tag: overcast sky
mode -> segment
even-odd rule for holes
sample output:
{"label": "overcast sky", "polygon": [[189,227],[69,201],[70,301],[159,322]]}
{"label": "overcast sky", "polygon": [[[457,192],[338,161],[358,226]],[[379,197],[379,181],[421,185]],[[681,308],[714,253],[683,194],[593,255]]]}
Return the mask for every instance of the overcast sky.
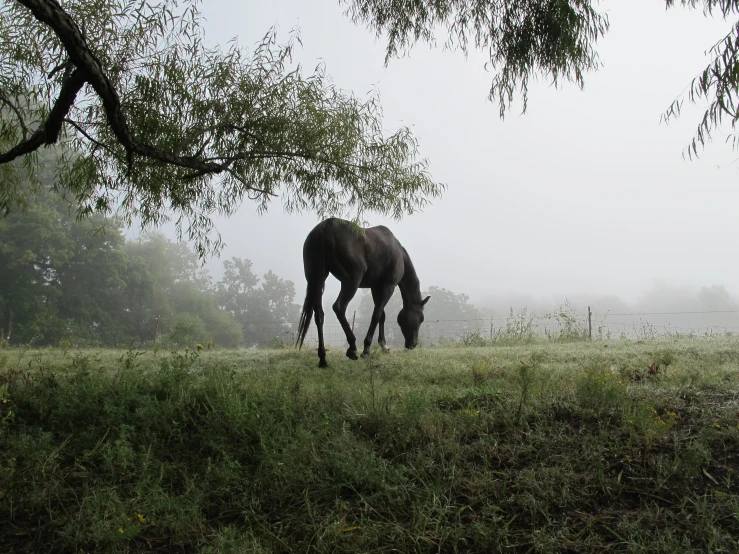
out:
{"label": "overcast sky", "polygon": [[[387,129],[411,125],[435,179],[449,184],[446,194],[429,209],[398,222],[369,213],[370,224],[387,224],[409,251],[424,287],[435,285],[466,293],[475,301],[491,294],[519,294],[536,297],[555,297],[612,294],[632,300],[660,281],[676,286],[724,285],[734,294],[739,293],[739,217],[739,174],[734,153],[720,132],[696,162],[681,157],[700,119],[703,106],[687,108],[679,120],[665,126],[659,116],[707,64],[705,52],[727,32],[731,24],[680,8],[665,11],[663,0],[625,0],[602,2],[609,14],[612,29],[598,47],[604,67],[587,76],[584,91],[571,84],[555,89],[545,82],[533,83],[525,116],[516,108],[501,122],[497,105],[486,99],[492,75],[484,70],[485,57],[481,53],[459,54],[417,45],[408,56],[384,66],[384,41],[348,19],[336,0],[204,1],[207,40],[224,43],[235,37],[249,49],[275,23],[283,40],[294,26],[300,27],[304,46],[294,56],[309,71],[322,59],[337,86],[364,97],[373,86],[380,90]],[[287,215],[275,201],[268,214],[260,216],[248,202],[230,219],[218,221],[218,228],[228,246],[221,257],[239,256],[251,259],[258,274],[270,270],[295,281],[300,303],[304,294],[301,244],[318,219],[314,214]],[[332,301],[339,287],[329,285],[326,300]]]}

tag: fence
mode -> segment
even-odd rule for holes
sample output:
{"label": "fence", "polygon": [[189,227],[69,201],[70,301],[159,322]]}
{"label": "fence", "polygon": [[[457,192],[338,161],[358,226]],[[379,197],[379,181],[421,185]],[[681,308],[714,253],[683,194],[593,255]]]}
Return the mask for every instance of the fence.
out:
{"label": "fence", "polygon": [[[524,311],[505,317],[492,317],[473,319],[426,319],[422,325],[419,333],[420,343],[429,345],[452,342],[472,344],[482,344],[488,341],[518,341],[542,339],[602,339],[625,338],[640,340],[670,336],[721,336],[739,334],[739,310],[687,311],[676,312],[586,313],[582,314],[565,312],[543,315],[528,314]],[[332,312],[327,312],[324,327],[324,340],[327,345],[342,346],[347,343],[344,332]],[[295,330],[285,330],[284,325],[261,322],[262,327],[275,327],[275,336],[285,343],[295,344]],[[388,344],[402,345],[402,335],[396,322],[388,317],[385,327]],[[354,320],[354,329],[360,346],[369,325],[368,320]],[[317,343],[317,336],[315,326],[312,322],[305,343]],[[352,318],[350,314],[348,318],[351,326]]]}

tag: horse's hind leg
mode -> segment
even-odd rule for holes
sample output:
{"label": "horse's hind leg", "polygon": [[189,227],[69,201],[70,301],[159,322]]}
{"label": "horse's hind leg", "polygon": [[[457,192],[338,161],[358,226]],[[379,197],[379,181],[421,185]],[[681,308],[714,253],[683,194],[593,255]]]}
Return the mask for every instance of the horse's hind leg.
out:
{"label": "horse's hind leg", "polygon": [[384,325],[386,317],[385,310],[383,309],[382,313],[379,320],[378,344],[379,344],[381,348],[384,353],[390,353],[390,348],[386,344],[385,336],[384,331]]}
{"label": "horse's hind leg", "polygon": [[324,342],[323,326],[325,318],[322,303],[322,297],[325,284],[325,276],[324,281],[321,285],[314,288],[313,294],[314,319],[317,329],[318,339],[319,343],[318,347],[319,367],[327,367],[325,343]]}
{"label": "horse's hind leg", "polygon": [[358,283],[350,283],[344,280],[341,285],[341,290],[337,299],[333,305],[333,309],[345,333],[349,346],[346,352],[346,356],[354,360],[358,359],[356,343],[356,338],[350,326],[346,317],[346,310],[349,303],[355,295],[358,288]]}

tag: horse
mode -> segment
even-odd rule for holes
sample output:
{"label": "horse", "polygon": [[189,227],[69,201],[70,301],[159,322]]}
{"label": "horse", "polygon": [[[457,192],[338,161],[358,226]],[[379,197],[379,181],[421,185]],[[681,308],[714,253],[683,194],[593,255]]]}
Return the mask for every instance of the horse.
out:
{"label": "horse", "polygon": [[378,342],[383,352],[389,352],[384,335],[385,308],[397,285],[402,296],[403,306],[398,315],[397,320],[403,334],[406,348],[413,349],[417,346],[419,328],[424,319],[423,309],[430,297],[422,298],[419,280],[412,262],[407,252],[390,230],[384,226],[364,228],[343,219],[329,218],[320,223],[308,234],[303,247],[303,258],[307,289],[299,324],[296,345],[301,349],[313,315],[317,327],[319,343],[318,347],[319,367],[327,367],[323,333],[324,315],[322,300],[326,280],[330,272],[341,284],[341,290],[333,305],[333,309],[345,333],[349,346],[345,355],[353,360],[358,359],[355,336],[346,318],[346,309],[359,288],[370,288],[374,303],[374,308],[369,328],[364,341],[363,357],[368,356],[376,328],[379,322]]}

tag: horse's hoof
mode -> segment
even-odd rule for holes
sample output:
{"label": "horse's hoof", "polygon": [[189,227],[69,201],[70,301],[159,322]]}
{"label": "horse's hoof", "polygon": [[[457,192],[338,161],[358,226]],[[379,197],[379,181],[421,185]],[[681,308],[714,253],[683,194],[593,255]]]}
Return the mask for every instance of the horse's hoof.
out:
{"label": "horse's hoof", "polygon": [[325,368],[328,367],[326,360],[320,360],[318,365],[320,369],[321,368]]}
{"label": "horse's hoof", "polygon": [[364,351],[361,355],[362,358],[366,358],[370,356],[372,354],[368,351]]}
{"label": "horse's hoof", "polygon": [[347,350],[346,355],[349,358],[353,360],[357,360],[358,359],[357,352],[356,350]]}
{"label": "horse's hoof", "polygon": [[382,345],[381,348],[383,353],[388,354],[391,352],[390,348],[384,345]]}

